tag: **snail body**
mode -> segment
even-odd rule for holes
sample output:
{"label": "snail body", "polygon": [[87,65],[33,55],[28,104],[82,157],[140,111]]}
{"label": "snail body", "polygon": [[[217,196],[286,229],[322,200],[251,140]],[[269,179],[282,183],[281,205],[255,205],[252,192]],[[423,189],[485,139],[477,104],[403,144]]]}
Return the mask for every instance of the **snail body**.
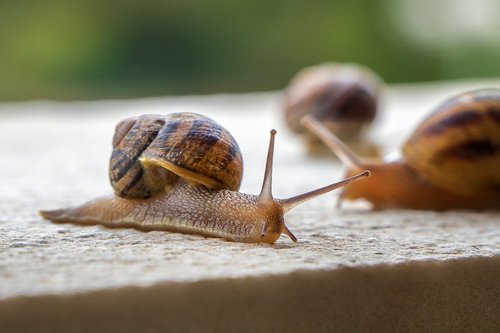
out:
{"label": "snail body", "polygon": [[[274,219],[275,216],[283,215],[283,211],[279,205],[267,204],[259,205],[257,196],[252,196],[229,190],[215,190],[202,186],[194,186],[181,179],[172,188],[172,190],[146,199],[126,199],[118,197],[102,198],[77,207],[63,210],[41,213],[44,217],[55,222],[70,222],[85,225],[92,225],[99,224],[111,228],[123,228],[130,227],[144,231],[160,230],[190,234],[200,234],[205,236],[218,237],[233,241],[248,242],[255,240],[261,242],[274,243],[282,232],[289,235],[292,240],[297,240],[279,219]],[[261,237],[263,226],[267,222],[265,237]]]}
{"label": "snail body", "polygon": [[348,200],[363,198],[370,202],[375,209],[399,208],[439,210],[452,209],[500,209],[500,90],[492,89],[484,89],[465,93],[451,98],[443,103],[420,124],[403,146],[401,159],[393,162],[381,162],[360,158],[339,139],[312,117],[303,118],[304,126],[320,137],[343,162],[348,167],[347,175],[353,174],[360,168],[366,168],[372,171],[372,177],[362,184],[354,184],[341,193],[340,198]]}
{"label": "snail body", "polygon": [[376,146],[363,139],[364,131],[375,119],[379,106],[382,87],[382,81],[374,72],[367,68],[359,65],[334,63],[327,63],[303,69],[296,75],[285,92],[283,107],[286,124],[293,131],[302,135],[305,139],[310,153],[321,153],[326,151],[325,147],[322,142],[308,132],[300,123],[300,119],[306,115],[312,115],[325,126],[343,140],[347,142],[359,152],[367,156],[377,156]]}
{"label": "snail body", "polygon": [[242,158],[236,143],[230,134],[213,120],[197,114],[183,113],[166,116],[148,115],[124,120],[117,125],[113,143],[114,148],[110,161],[110,179],[116,196],[96,199],[79,206],[50,211],[40,211],[41,216],[56,223],[72,223],[82,225],[101,225],[112,228],[130,227],[145,231],[158,230],[197,234],[205,236],[218,237],[233,241],[274,243],[283,232],[296,242],[296,238],[285,225],[284,214],[298,204],[367,176],[368,171],[340,182],[287,199],[274,199],[272,195],[272,165],[274,149],[274,138],[276,131],[272,130],[267,159],[263,186],[260,195],[243,194],[235,190],[239,188],[242,171]]}

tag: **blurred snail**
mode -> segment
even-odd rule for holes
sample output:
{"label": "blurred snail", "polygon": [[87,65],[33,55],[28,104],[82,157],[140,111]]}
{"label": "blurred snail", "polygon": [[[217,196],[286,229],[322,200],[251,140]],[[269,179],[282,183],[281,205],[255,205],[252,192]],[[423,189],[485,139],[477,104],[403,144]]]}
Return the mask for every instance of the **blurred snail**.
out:
{"label": "blurred snail", "polygon": [[500,209],[500,89],[484,89],[461,94],[444,102],[419,125],[404,145],[402,151],[402,159],[392,162],[375,162],[358,156],[324,126],[312,116],[305,117],[301,123],[325,142],[347,167],[347,175],[353,174],[360,170],[369,169],[373,175],[364,182],[353,184],[343,191],[339,197],[349,200],[363,198],[372,203],[375,209],[394,208],[427,209],[434,210],[457,209]]}
{"label": "blurred snail", "polygon": [[178,113],[165,116],[157,115],[144,115],[124,120],[117,125],[114,137],[109,173],[115,196],[93,200],[80,206],[57,210],[39,212],[43,217],[57,223],[72,223],[84,225],[100,224],[109,227],[130,227],[146,231],[153,230],[162,230],[218,237],[233,241],[274,243],[283,232],[295,242],[296,238],[285,225],[283,214],[305,201],[370,175],[367,171],[343,181],[287,199],[274,199],[272,195],[272,171],[275,131],[271,130],[271,135],[262,189],[259,196],[236,192],[240,185],[243,167],[241,154],[237,144],[229,132],[214,121],[201,115],[189,113]]}
{"label": "blurred snail", "polygon": [[379,105],[382,82],[375,73],[368,68],[353,64],[327,63],[303,69],[296,75],[285,92],[283,107],[286,123],[291,130],[304,136],[307,143],[307,149],[311,154],[328,152],[326,146],[315,136],[306,131],[299,121],[302,117],[309,114],[313,116],[342,140],[349,143],[354,150],[365,156],[378,156],[378,150],[376,146],[364,138],[365,130],[375,119]]}

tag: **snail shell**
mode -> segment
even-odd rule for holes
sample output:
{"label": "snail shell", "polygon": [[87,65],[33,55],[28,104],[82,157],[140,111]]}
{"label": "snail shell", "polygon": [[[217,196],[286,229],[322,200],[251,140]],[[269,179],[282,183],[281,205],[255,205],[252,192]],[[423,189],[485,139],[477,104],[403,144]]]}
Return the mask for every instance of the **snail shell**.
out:
{"label": "snail shell", "polygon": [[113,152],[110,160],[109,177],[116,195],[123,198],[144,199],[164,191],[166,187],[171,187],[180,177],[192,183],[201,184],[213,189],[221,189],[238,190],[240,185],[243,171],[243,162],[239,147],[231,134],[216,122],[202,115],[190,113],[175,113],[166,116],[158,115],[144,115],[123,120],[116,127],[113,143]]}
{"label": "snail shell", "polygon": [[[306,139],[309,145],[310,152],[315,152],[319,147],[323,147],[315,136],[309,136],[299,121],[304,115],[312,115],[325,126],[343,140],[353,142],[359,141],[363,132],[375,119],[379,105],[382,82],[374,72],[362,66],[351,64],[339,64],[329,63],[307,68],[298,73],[285,92],[284,103],[284,113],[286,122],[289,128],[296,133],[306,133]],[[366,146],[364,151],[371,155],[369,151],[375,148]]]}
{"label": "snail shell", "polygon": [[444,102],[419,125],[403,147],[403,154],[407,163],[421,175],[435,185],[451,191],[466,194],[471,194],[484,191],[491,192],[500,188],[500,90],[494,89],[486,89],[458,95]]}

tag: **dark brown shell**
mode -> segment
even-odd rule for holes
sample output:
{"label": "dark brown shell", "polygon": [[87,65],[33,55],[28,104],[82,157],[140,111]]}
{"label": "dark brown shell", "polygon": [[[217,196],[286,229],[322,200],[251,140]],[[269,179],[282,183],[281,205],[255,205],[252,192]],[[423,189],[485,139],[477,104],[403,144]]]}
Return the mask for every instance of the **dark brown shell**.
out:
{"label": "dark brown shell", "polygon": [[428,117],[418,127],[403,147],[403,154],[408,164],[415,169],[421,175],[432,183],[455,193],[471,194],[481,192],[500,192],[500,90],[494,89],[485,89],[465,93],[452,98],[443,103]]}
{"label": "dark brown shell", "polygon": [[376,115],[379,102],[379,96],[381,88],[381,80],[371,70],[357,65],[345,64],[333,64],[329,63],[307,68],[298,73],[285,92],[284,103],[284,112],[287,125],[294,131],[300,133],[305,131],[300,122],[300,118],[307,114],[312,114],[339,137],[344,140],[348,140],[359,135],[362,130],[373,121]]}
{"label": "dark brown shell", "polygon": [[238,145],[230,133],[214,121],[204,116],[192,113],[176,113],[168,115],[144,115],[124,120],[117,125],[113,142],[113,151],[110,161],[109,176],[116,195],[125,198],[146,198],[165,190],[165,187],[174,183],[179,176],[190,182],[204,185],[211,188],[237,190],[240,186],[243,169],[243,161]]}

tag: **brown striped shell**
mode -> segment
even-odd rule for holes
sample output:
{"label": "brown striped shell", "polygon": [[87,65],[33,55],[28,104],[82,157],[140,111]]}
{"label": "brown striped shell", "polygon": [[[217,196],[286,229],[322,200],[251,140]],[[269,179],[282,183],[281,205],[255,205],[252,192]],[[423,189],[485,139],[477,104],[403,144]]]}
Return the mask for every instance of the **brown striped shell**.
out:
{"label": "brown striped shell", "polygon": [[408,164],[433,184],[453,192],[465,194],[496,192],[500,191],[500,89],[483,89],[462,94],[448,100],[438,107],[430,116],[426,118],[404,145],[403,154]]}
{"label": "brown striped shell", "polygon": [[229,132],[216,122],[202,115],[191,113],[175,113],[168,115],[144,115],[123,120],[116,127],[113,143],[113,151],[110,161],[109,176],[116,195],[124,198],[139,199],[147,198],[163,191],[181,177],[192,183],[201,184],[210,188],[238,190],[240,185],[243,171],[243,162],[239,148],[235,140]]}
{"label": "brown striped shell", "polygon": [[367,68],[358,65],[346,64],[327,63],[307,68],[299,72],[291,82],[285,93],[284,102],[284,112],[287,125],[294,131],[299,133],[306,132],[299,120],[304,116],[311,114],[343,140],[349,140],[357,137],[366,126],[373,122],[377,112],[381,87],[381,81],[376,74]]}

